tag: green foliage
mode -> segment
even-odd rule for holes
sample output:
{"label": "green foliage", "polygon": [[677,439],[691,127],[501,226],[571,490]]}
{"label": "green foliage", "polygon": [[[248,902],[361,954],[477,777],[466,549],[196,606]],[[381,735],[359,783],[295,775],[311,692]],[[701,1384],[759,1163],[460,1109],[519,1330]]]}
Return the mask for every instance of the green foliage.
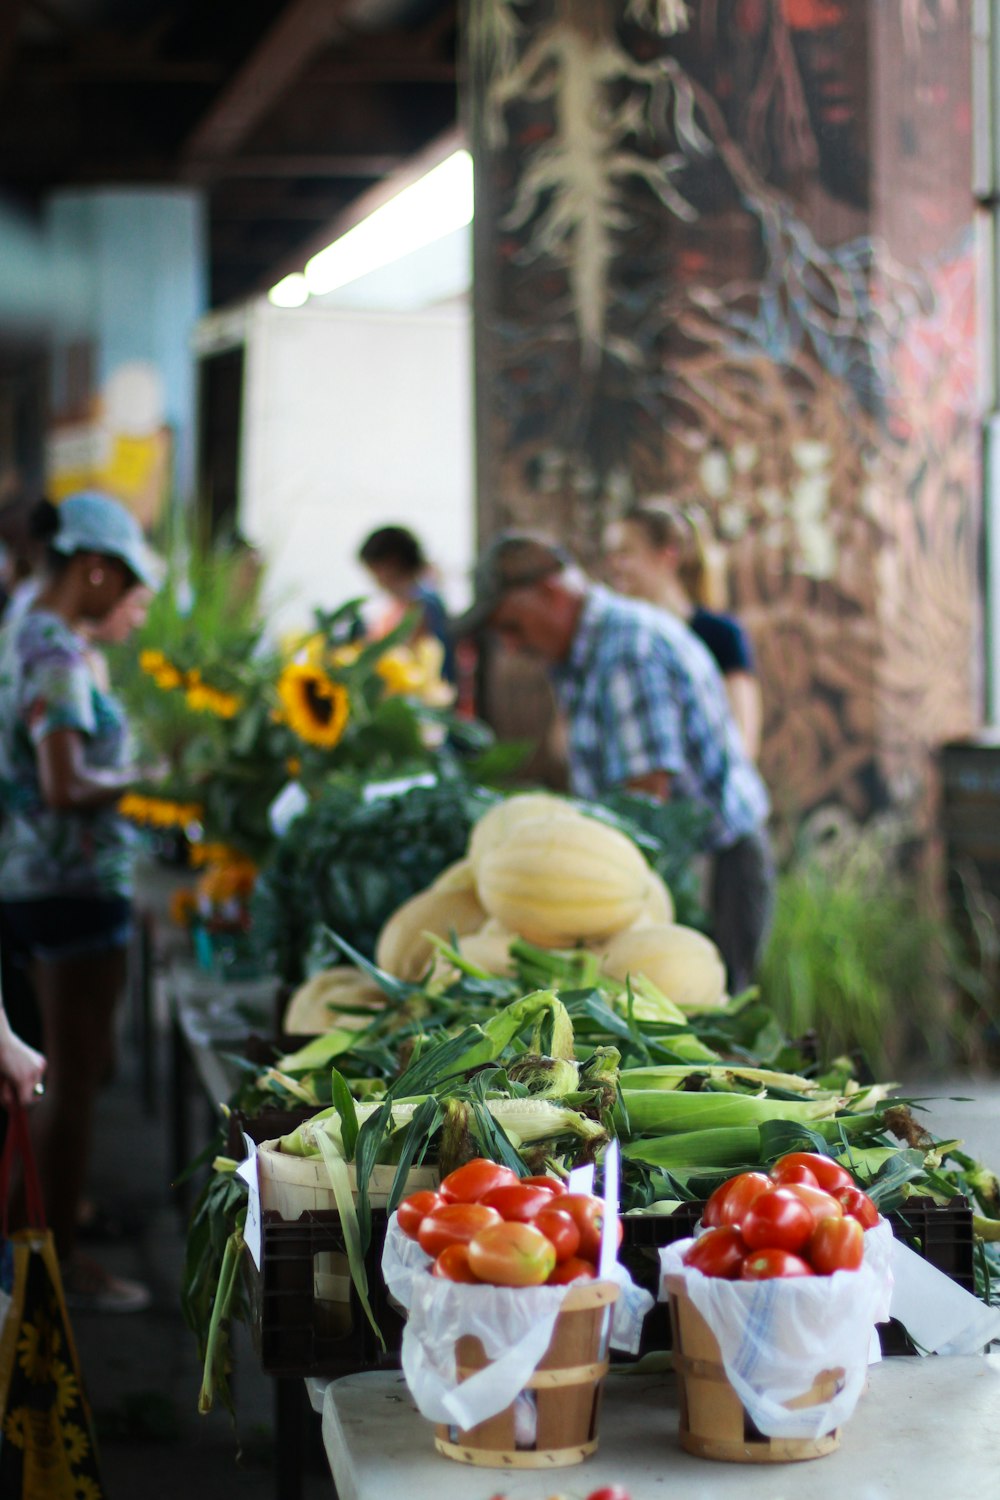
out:
{"label": "green foliage", "polygon": [[288,828],[259,880],[253,903],[253,925],[261,946],[287,984],[302,981],[309,950],[325,928],[329,928],[370,959],[378,933],[387,918],[409,897],[426,888],[444,868],[463,857],[473,823],[496,799],[495,794],[468,784],[462,777],[440,777],[433,786],[416,786],[403,793],[365,800],[359,788],[340,783],[331,787]]}
{"label": "green foliage", "polygon": [[191,713],[182,693],[164,693],[139,665],[142,651],[159,650],[171,660],[198,663],[206,679],[226,686],[257,647],[262,630],[257,579],[249,572],[245,554],[220,545],[193,551],[183,570],[173,561],[163,585],[151,603],[146,623],[126,644],[108,650],[114,689],[122,700],[144,753],[151,759],[163,758],[176,765],[190,743],[221,727],[205,715]]}
{"label": "green foliage", "polygon": [[779,876],[774,924],[759,975],[761,993],[792,1036],[815,1031],[819,1055],[828,1059],[844,1052],[861,1052],[876,1075],[896,1063],[907,1034],[939,1027],[947,1005],[948,936],[943,923],[922,909],[914,885],[899,872],[890,855],[865,846],[862,834],[851,859],[826,860],[814,851],[799,858]]}

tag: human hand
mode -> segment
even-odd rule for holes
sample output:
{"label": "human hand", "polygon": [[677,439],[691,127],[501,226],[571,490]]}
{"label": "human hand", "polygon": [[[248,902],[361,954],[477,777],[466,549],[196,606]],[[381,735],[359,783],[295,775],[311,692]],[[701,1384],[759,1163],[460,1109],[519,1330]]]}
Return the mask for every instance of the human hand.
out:
{"label": "human hand", "polygon": [[47,1065],[44,1056],[24,1042],[12,1031],[5,1016],[0,1013],[0,1102],[7,1105],[18,1101],[25,1106],[35,1101],[44,1091],[44,1076]]}

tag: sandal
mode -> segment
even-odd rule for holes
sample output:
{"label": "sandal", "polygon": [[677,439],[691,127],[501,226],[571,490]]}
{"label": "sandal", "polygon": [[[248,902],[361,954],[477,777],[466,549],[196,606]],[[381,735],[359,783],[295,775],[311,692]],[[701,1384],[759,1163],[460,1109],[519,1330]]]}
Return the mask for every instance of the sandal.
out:
{"label": "sandal", "polygon": [[114,1312],[139,1312],[149,1307],[152,1300],[150,1290],[142,1283],[113,1275],[101,1265],[75,1250],[60,1267],[66,1306],[77,1311]]}

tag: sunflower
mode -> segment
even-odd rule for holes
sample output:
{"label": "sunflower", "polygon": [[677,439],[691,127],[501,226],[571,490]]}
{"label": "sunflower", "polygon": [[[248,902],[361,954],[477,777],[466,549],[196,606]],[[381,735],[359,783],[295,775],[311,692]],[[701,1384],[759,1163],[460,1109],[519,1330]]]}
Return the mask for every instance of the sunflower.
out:
{"label": "sunflower", "polygon": [[188,686],[185,696],[188,707],[194,712],[204,712],[213,714],[224,719],[231,719],[237,714],[242,706],[242,701],[238,695],[220,690],[203,683],[199,679]]}
{"label": "sunflower", "polygon": [[17,1345],[19,1363],[29,1381],[37,1383],[47,1380],[57,1364],[56,1355],[62,1344],[61,1332],[44,1310],[40,1310],[35,1322],[24,1323]]}
{"label": "sunflower", "polygon": [[66,1456],[71,1467],[77,1465],[88,1456],[90,1449],[90,1439],[82,1427],[74,1423],[68,1423],[63,1426],[63,1439]]}
{"label": "sunflower", "polygon": [[171,894],[169,904],[169,913],[171,921],[179,927],[186,928],[193,918],[197,909],[197,901],[194,891],[186,886],[178,889]]}
{"label": "sunflower", "polygon": [[188,849],[188,862],[192,868],[205,868],[215,865],[228,864],[243,858],[241,851],[230,845],[220,842],[207,841],[194,843]]}
{"label": "sunflower", "polygon": [[73,1479],[73,1500],[101,1500],[101,1490],[99,1484],[92,1478],[86,1475],[75,1475]]}
{"label": "sunflower", "polygon": [[80,1390],[76,1376],[71,1366],[63,1361],[57,1359],[52,1362],[51,1374],[55,1387],[55,1406],[58,1417],[63,1418],[80,1400]]}
{"label": "sunflower", "polygon": [[186,828],[200,820],[203,811],[198,803],[182,803],[167,799],[128,793],[118,801],[118,813],[134,822],[164,828]]}
{"label": "sunflower", "polygon": [[27,1416],[27,1408],[19,1407],[9,1411],[3,1423],[3,1435],[15,1448],[24,1448],[26,1440]]}
{"label": "sunflower", "polygon": [[293,662],[283,670],[277,684],[277,689],[283,710],[283,716],[294,733],[304,742],[325,749],[332,749],[342,737],[350,712],[349,696],[345,687],[316,667]]}

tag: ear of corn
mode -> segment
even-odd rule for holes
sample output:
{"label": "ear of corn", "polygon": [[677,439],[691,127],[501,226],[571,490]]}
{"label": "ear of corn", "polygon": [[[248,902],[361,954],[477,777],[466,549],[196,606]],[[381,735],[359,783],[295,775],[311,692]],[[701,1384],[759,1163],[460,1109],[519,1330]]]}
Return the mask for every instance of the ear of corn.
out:
{"label": "ear of corn", "polygon": [[769,1120],[781,1120],[809,1124],[833,1116],[840,1101],[835,1098],[797,1102],[722,1092],[691,1092],[671,1090],[622,1090],[631,1136],[662,1135],[720,1127],[758,1125]]}
{"label": "ear of corn", "polygon": [[648,1139],[631,1141],[622,1147],[623,1159],[669,1170],[674,1174],[754,1166],[760,1163],[761,1147],[759,1130],[752,1125],[692,1130]]}
{"label": "ear of corn", "polygon": [[817,1093],[817,1084],[799,1075],[758,1068],[714,1063],[699,1066],[686,1064],[668,1064],[624,1069],[620,1075],[621,1085],[624,1091],[657,1089],[670,1090],[683,1088],[689,1077],[704,1077],[717,1083],[736,1085],[749,1084],[759,1088],[775,1088],[804,1095]]}

